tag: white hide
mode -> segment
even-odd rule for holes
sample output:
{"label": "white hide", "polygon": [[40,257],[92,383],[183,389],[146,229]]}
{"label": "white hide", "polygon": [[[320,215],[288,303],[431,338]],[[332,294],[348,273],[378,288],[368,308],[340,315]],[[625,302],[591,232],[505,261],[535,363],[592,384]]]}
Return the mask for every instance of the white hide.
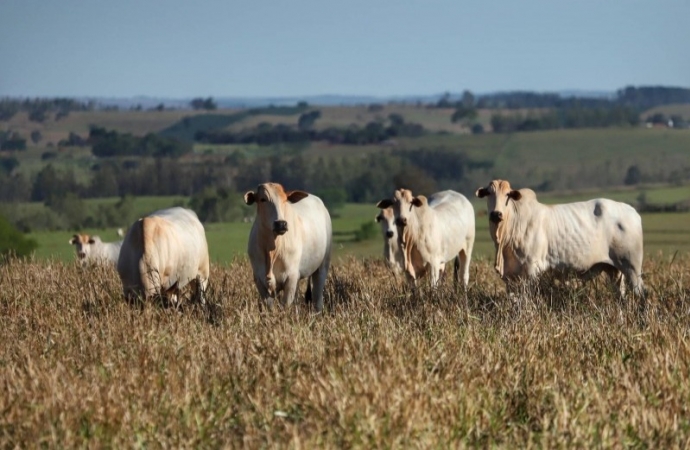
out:
{"label": "white hide", "polygon": [[422,195],[414,197],[409,190],[402,189],[395,191],[394,198],[381,201],[377,206],[381,208],[392,206],[394,211],[403,250],[405,273],[413,280],[420,278],[430,271],[431,285],[436,286],[445,269],[446,262],[456,258],[456,282],[459,269],[462,273],[463,282],[466,287],[469,282],[469,268],[475,237],[475,223],[474,210],[470,202],[460,193],[449,190],[438,192],[427,198]]}
{"label": "white hide", "polygon": [[[507,181],[494,180],[485,188],[477,190],[477,197],[487,197],[491,236],[496,246],[496,269],[505,281],[520,278],[533,278],[541,273],[552,269],[559,272],[571,272],[588,276],[605,270],[614,278],[620,272],[638,295],[644,291],[641,275],[643,252],[643,236],[641,218],[634,208],[626,204],[602,198],[581,202],[553,205],[539,204],[535,193],[529,189],[512,190]],[[501,216],[500,220],[492,221],[497,213]],[[624,285],[621,281],[621,293],[624,294]]]}
{"label": "white hide", "polygon": [[[315,310],[320,312],[323,307],[323,292],[330,263],[332,232],[331,220],[328,211],[320,198],[302,191],[285,192],[280,184],[266,183],[258,186],[256,192],[246,192],[244,201],[249,205],[257,203],[257,215],[251,230],[248,243],[248,253],[253,271],[254,280],[263,302],[270,307],[278,294],[282,292],[281,304],[290,305],[294,300],[299,280],[310,277]],[[285,222],[286,231],[276,231],[276,222]]]}
{"label": "white hide", "polygon": [[117,267],[122,282],[125,297],[131,299],[139,296],[147,299],[158,295],[169,296],[175,300],[179,291],[191,282],[196,284],[196,294],[203,302],[203,293],[206,289],[209,277],[209,261],[208,248],[204,228],[194,212],[181,206],[157,211],[135,222],[129,229],[125,237]]}

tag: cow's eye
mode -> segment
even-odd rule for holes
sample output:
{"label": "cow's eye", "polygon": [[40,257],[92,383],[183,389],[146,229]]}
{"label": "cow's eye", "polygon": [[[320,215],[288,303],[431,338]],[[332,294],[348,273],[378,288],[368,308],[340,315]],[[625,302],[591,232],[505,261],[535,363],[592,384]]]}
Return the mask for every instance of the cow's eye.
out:
{"label": "cow's eye", "polygon": [[262,202],[262,203],[267,201],[267,199],[265,198],[260,198],[260,200],[258,201]]}

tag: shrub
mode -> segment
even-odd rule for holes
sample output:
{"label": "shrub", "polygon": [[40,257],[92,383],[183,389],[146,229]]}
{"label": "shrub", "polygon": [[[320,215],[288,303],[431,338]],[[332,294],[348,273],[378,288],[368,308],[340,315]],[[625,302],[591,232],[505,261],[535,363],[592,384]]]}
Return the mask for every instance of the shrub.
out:
{"label": "shrub", "polygon": [[0,262],[10,256],[15,256],[22,257],[29,256],[38,246],[35,240],[27,238],[19,231],[6,219],[2,216],[0,216]]}

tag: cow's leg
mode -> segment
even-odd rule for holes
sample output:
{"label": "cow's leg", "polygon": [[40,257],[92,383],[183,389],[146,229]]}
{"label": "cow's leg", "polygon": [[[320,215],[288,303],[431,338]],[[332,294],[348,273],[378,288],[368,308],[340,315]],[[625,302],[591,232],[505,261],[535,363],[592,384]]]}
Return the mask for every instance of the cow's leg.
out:
{"label": "cow's leg", "polygon": [[[606,274],[613,285],[617,290],[619,294],[621,299],[624,299],[626,292],[626,278],[621,271],[617,268],[613,266],[606,264],[602,269]],[[592,277],[597,274],[593,272]]]}
{"label": "cow's leg", "polygon": [[643,281],[641,275],[639,271],[632,267],[628,267],[623,271],[625,279],[628,281],[629,286],[633,293],[633,295],[639,298],[639,308],[642,313],[646,308],[646,298]]}
{"label": "cow's leg", "polygon": [[143,256],[139,263],[139,268],[142,286],[143,288],[144,298],[148,300],[164,294],[162,291],[163,281],[160,272],[153,267],[157,267],[147,261]]}
{"label": "cow's leg", "polygon": [[[459,267],[462,274],[463,284],[466,289],[469,283],[470,266],[471,252],[471,245],[469,249],[461,250],[458,256],[457,260],[459,263]],[[459,279],[456,277],[456,281]]]}
{"label": "cow's leg", "polygon": [[197,290],[197,298],[202,304],[206,304],[205,294],[207,290],[210,273],[210,265],[207,257],[202,263],[200,267],[196,278],[197,284],[196,286]]}
{"label": "cow's leg", "polygon": [[327,277],[329,263],[325,262],[311,277],[311,282],[313,286],[312,292],[314,308],[316,312],[322,312],[323,308],[323,294]]}
{"label": "cow's leg", "polygon": [[283,287],[283,291],[281,301],[283,307],[287,307],[291,305],[294,301],[299,281],[299,273],[295,273],[288,276],[285,281]]}
{"label": "cow's leg", "polygon": [[192,294],[192,298],[194,302],[198,302],[205,306],[206,303],[205,294],[207,285],[208,283],[208,279],[202,279],[201,275],[197,275],[197,277],[190,281],[190,286]]}
{"label": "cow's leg", "polygon": [[266,306],[269,310],[273,307],[274,300],[269,291],[262,278],[254,276],[255,284],[259,293],[261,301],[260,302],[260,307]]}
{"label": "cow's leg", "polygon": [[437,287],[441,276],[443,272],[443,266],[439,266],[433,265],[432,264],[430,272],[431,284],[432,288],[433,288]]}

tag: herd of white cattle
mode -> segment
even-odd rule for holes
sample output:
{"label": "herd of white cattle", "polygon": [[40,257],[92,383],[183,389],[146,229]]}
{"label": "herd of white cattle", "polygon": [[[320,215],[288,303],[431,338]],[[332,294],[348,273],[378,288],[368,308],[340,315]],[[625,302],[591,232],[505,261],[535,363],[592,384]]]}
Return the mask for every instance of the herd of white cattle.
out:
{"label": "herd of white cattle", "polygon": [[[628,285],[635,295],[644,296],[642,276],[643,238],[640,215],[630,205],[606,199],[555,205],[541,204],[531,189],[513,190],[508,181],[494,180],[474,193],[478,198],[486,198],[490,233],[495,246],[495,269],[509,289],[516,282],[533,279],[546,272],[573,273],[586,279],[605,271],[624,296]],[[248,254],[261,304],[271,307],[277,297],[283,305],[291,305],[296,295],[299,281],[308,278],[306,297],[318,312],[323,309],[323,294],[330,263],[332,240],[332,226],[329,213],[320,198],[303,191],[287,191],[278,183],[265,183],[244,195],[245,204],[257,206],[257,213],[248,239]],[[78,259],[83,263],[108,263],[116,265],[126,299],[163,297],[174,303],[185,289],[202,302],[209,279],[209,253],[203,226],[193,211],[178,206],[154,212],[131,225],[120,242],[105,243],[97,236],[75,234],[69,243],[75,246]],[[465,289],[469,282],[469,268],[475,237],[475,211],[467,198],[458,192],[447,190],[425,197],[400,188],[389,198],[381,200],[376,206],[381,209],[375,220],[380,224],[384,242],[384,260],[396,274],[403,274],[413,285],[428,273],[432,287],[436,286],[443,275],[447,261],[454,260],[454,282],[459,283],[461,273]]]}

